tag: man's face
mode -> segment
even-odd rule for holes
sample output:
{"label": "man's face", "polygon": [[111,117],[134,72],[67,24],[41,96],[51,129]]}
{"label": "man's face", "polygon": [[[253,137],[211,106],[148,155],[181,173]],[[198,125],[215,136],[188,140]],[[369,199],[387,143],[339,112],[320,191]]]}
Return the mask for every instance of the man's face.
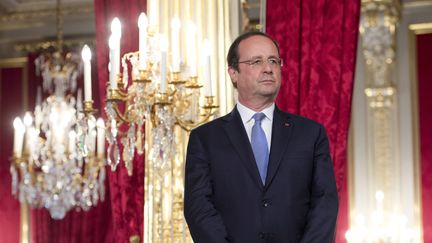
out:
{"label": "man's face", "polygon": [[273,102],[279,90],[281,82],[281,69],[280,65],[274,63],[275,60],[279,61],[279,55],[276,47],[272,40],[264,36],[258,36],[260,35],[250,37],[240,42],[238,49],[239,58],[238,71],[229,66],[228,71],[232,81],[237,87],[239,97],[239,101],[243,104],[269,103]]}

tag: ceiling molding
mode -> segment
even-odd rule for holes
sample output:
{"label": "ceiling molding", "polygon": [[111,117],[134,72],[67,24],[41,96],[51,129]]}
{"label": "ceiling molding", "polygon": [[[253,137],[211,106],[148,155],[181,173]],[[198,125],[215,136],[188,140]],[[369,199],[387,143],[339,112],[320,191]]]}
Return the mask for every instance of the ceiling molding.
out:
{"label": "ceiling molding", "polygon": [[406,1],[402,1],[402,5],[404,9],[412,8],[416,8],[423,7],[432,6],[432,0],[404,0]]}
{"label": "ceiling molding", "polygon": [[[56,9],[42,9],[44,10],[30,11],[25,11],[15,12],[4,14],[0,17],[0,23],[4,23],[20,21],[27,21],[36,19],[40,19],[48,17],[52,17],[56,16]],[[92,4],[88,4],[84,5],[71,7],[66,7],[61,10],[63,16],[74,15],[84,15],[93,14],[94,9]]]}
{"label": "ceiling molding", "polygon": [[[45,50],[56,49],[58,46],[58,40],[54,39],[49,40],[43,40],[29,41],[17,43],[14,44],[14,49],[18,52],[31,52],[29,53],[36,52],[41,50]],[[96,43],[95,36],[75,36],[73,37],[65,37],[63,41],[63,48],[71,49],[84,46],[86,44],[94,47]]]}

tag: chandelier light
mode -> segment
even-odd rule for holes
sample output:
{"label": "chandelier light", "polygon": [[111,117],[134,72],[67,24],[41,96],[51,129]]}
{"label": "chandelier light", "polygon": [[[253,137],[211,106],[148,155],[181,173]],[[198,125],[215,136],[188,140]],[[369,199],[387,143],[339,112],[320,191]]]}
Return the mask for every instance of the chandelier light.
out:
{"label": "chandelier light", "polygon": [[379,190],[375,194],[375,208],[370,215],[356,214],[355,219],[349,230],[346,232],[345,236],[348,243],[364,243],[368,242],[372,243],[389,242],[421,242],[421,237],[420,228],[407,224],[407,218],[404,214],[399,212],[396,210],[392,210],[384,207],[384,192]]}
{"label": "chandelier light", "polygon": [[[213,115],[216,108],[211,88],[210,50],[203,56],[204,66],[205,104],[201,107],[199,106],[200,90],[203,86],[198,83],[195,38],[196,40],[196,31],[193,23],[188,24],[188,34],[190,38],[188,44],[188,66],[180,61],[180,32],[181,24],[179,18],[175,17],[171,20],[171,43],[165,35],[153,33],[148,25],[148,20],[145,14],[141,13],[138,20],[139,36],[139,51],[127,53],[120,59],[121,24],[118,18],[114,18],[111,24],[111,35],[109,39],[110,57],[109,87],[108,89],[106,110],[108,118],[107,127],[107,139],[109,143],[107,161],[114,172],[122,157],[129,175],[132,175],[132,160],[136,151],[139,155],[144,153],[144,124],[149,120],[152,124],[151,134],[145,134],[152,137],[153,144],[149,151],[149,155],[155,169],[160,176],[169,171],[171,162],[174,156],[176,147],[173,128],[177,125],[187,131],[207,121]],[[120,127],[124,123],[128,128],[126,132],[121,132]],[[211,49],[207,41],[204,45],[206,50]],[[120,153],[119,142],[124,148]],[[171,62],[170,68],[167,61],[170,56]],[[168,56],[168,43],[171,50]],[[120,74],[120,65],[123,69]]]}
{"label": "chandelier light", "polygon": [[[122,159],[129,175],[133,173],[132,161],[136,154],[145,154],[144,203],[144,242],[192,242],[183,215],[184,158],[180,156],[185,144],[181,137],[195,127],[207,121],[214,116],[217,109],[211,87],[211,47],[208,40],[203,42],[200,56],[197,47],[198,37],[195,24],[191,20],[184,24],[177,15],[171,19],[168,33],[156,33],[157,25],[157,12],[151,12],[149,22],[145,13],[141,13],[138,19],[139,39],[139,50],[120,56],[121,24],[117,17],[111,22],[111,35],[109,39],[110,56],[109,81],[105,111],[107,115],[107,138],[109,145],[107,151],[107,162],[114,172]],[[156,7],[158,1],[150,1],[148,10]],[[187,37],[183,41],[180,34],[185,32]],[[181,53],[181,46],[187,48]],[[183,58],[182,53],[188,53]]]}
{"label": "chandelier light", "polygon": [[[104,123],[100,118],[96,121],[92,104],[90,68],[91,52],[88,46],[84,46],[82,53],[82,63],[80,55],[74,52],[64,53],[62,49],[62,32],[60,27],[58,33],[57,51],[43,53],[35,61],[37,74],[42,76],[43,81],[42,90],[50,95],[42,102],[42,91],[38,89],[36,105],[34,112],[26,112],[23,119],[18,118],[14,119],[14,138],[13,161],[10,168],[12,179],[12,193],[19,198],[20,202],[27,203],[34,208],[47,208],[53,219],[63,219],[68,211],[74,208],[86,211],[104,198],[105,190],[104,186],[105,176],[104,142],[105,132]],[[81,92],[77,87],[77,79],[82,73],[84,65],[85,99],[83,108],[82,104]],[[58,0],[57,4],[58,22],[61,17]]]}

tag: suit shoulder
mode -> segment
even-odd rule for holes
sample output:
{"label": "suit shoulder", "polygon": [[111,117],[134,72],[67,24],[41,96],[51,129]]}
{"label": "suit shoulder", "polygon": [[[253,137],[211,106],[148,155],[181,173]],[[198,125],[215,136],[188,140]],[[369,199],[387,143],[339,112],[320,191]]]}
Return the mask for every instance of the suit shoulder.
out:
{"label": "suit shoulder", "polygon": [[229,113],[225,115],[214,119],[203,124],[191,130],[193,131],[190,132],[200,132],[211,129],[220,128],[221,125],[225,123],[225,121],[231,117],[231,113]]}

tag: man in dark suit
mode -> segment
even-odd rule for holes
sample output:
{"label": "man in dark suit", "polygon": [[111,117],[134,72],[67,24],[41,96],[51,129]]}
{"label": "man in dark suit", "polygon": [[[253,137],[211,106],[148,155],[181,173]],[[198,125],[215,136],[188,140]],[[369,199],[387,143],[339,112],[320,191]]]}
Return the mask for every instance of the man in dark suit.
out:
{"label": "man in dark suit", "polygon": [[282,62],[277,42],[267,35],[259,32],[249,32],[238,37],[231,46],[228,55],[228,71],[232,81],[238,92],[238,102],[232,112],[195,129],[190,134],[186,160],[184,212],[194,243],[221,243],[225,242],[248,243],[262,242],[275,243],[308,242],[325,243],[333,241],[338,208],[338,197],[332,163],[329,153],[328,140],[323,126],[308,119],[281,111],[275,106],[274,101],[280,87]]}

